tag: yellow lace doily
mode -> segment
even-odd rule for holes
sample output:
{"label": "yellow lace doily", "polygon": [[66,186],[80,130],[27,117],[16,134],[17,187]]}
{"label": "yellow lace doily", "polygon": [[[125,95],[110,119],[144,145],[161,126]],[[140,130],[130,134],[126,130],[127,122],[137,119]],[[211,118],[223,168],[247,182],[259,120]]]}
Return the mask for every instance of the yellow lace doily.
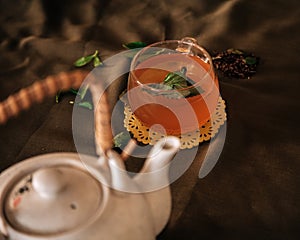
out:
{"label": "yellow lace doily", "polygon": [[[188,149],[199,145],[201,142],[210,140],[212,138],[216,135],[221,125],[225,124],[226,118],[226,114],[225,107],[226,109],[225,101],[220,97],[219,97],[217,106],[215,110],[211,119],[209,120],[197,130],[193,132],[186,133],[181,135],[177,135],[181,142],[181,149]],[[129,106],[125,103],[124,113],[125,115],[124,121],[124,125],[127,130],[132,133],[134,138],[138,141],[144,144],[148,144],[153,145],[159,140],[166,135],[158,132],[155,132],[150,129],[142,124],[135,116],[132,112]]]}

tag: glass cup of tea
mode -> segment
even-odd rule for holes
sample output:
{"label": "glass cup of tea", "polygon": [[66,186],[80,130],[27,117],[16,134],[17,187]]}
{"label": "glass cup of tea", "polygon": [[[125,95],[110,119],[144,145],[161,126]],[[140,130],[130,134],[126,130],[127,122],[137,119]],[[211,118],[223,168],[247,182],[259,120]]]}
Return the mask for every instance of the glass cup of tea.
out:
{"label": "glass cup of tea", "polygon": [[127,91],[129,105],[135,116],[142,124],[149,128],[157,126],[153,130],[162,131],[170,135],[178,135],[194,131],[206,123],[211,117],[216,108],[219,96],[219,89],[218,80],[214,70],[212,60],[209,54],[203,47],[199,46],[194,38],[187,37],[180,40],[170,40],[154,43],[140,50],[133,59],[130,68]]}

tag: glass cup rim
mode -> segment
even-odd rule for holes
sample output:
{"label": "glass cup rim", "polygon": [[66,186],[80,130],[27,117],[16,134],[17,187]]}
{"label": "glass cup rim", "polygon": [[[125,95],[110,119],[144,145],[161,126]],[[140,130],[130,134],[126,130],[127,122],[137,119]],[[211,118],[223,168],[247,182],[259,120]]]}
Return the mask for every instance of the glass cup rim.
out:
{"label": "glass cup rim", "polygon": [[[169,90],[159,89],[152,87],[147,84],[141,83],[135,73],[134,70],[135,65],[138,58],[146,51],[152,48],[159,48],[164,49],[164,47],[158,47],[159,45],[176,43],[178,44],[183,43],[191,45],[191,47],[194,47],[201,51],[208,61],[209,65],[209,70],[206,70],[206,74],[202,77],[205,78],[208,76],[211,76],[214,70],[213,65],[212,59],[210,55],[207,51],[206,49],[201,46],[199,46],[197,42],[187,41],[186,42],[184,37],[183,39],[179,40],[166,40],[157,42],[150,44],[143,48],[141,48],[133,58],[131,62],[130,69],[130,74],[133,75],[134,79],[139,86],[145,89],[147,89],[153,92],[161,93],[165,94],[175,92],[173,91],[179,92],[191,89],[201,84],[200,82],[182,89],[171,89]],[[206,93],[200,95],[204,96],[210,92]],[[215,77],[215,76],[214,76],[212,80],[213,82]],[[174,52],[177,50],[173,50]],[[180,54],[184,54],[186,53],[182,53]]]}

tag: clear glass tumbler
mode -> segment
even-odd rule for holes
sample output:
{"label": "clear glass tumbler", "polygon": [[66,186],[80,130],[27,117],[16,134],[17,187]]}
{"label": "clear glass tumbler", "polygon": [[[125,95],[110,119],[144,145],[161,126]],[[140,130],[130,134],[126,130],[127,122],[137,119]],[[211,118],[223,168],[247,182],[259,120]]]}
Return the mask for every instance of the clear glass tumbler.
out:
{"label": "clear glass tumbler", "polygon": [[147,127],[159,126],[158,130],[163,128],[166,133],[170,135],[176,135],[185,133],[195,131],[209,120],[215,109],[219,98],[219,89],[218,80],[214,70],[212,60],[209,54],[203,47],[199,46],[194,38],[187,37],[180,40],[170,40],[154,43],[140,50],[135,56],[132,61],[129,75],[127,92],[128,96],[129,104],[136,117]]}

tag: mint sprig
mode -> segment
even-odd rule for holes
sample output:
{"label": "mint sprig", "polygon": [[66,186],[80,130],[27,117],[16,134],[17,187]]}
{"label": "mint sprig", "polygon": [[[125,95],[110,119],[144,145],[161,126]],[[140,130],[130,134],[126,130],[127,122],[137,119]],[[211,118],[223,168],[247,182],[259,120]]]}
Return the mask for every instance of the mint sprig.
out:
{"label": "mint sprig", "polygon": [[[93,62],[93,66],[95,67],[99,66],[103,64],[99,56],[99,52],[97,49],[94,53],[86,56],[81,57],[74,62],[74,66],[78,67],[82,67],[85,66],[91,62]],[[90,85],[86,85],[79,90],[75,89],[72,88],[67,91],[76,95],[79,95],[80,99],[80,100],[76,105],[92,110],[93,109],[93,105],[92,102],[85,100],[85,97],[87,93],[89,86]],[[60,91],[56,94],[55,98],[55,102],[58,103],[59,103],[61,96],[63,93]],[[72,103],[73,104],[74,104],[73,100]]]}
{"label": "mint sprig", "polygon": [[74,62],[74,66],[79,67],[80,67],[84,66],[93,61],[93,66],[96,67],[103,64],[101,60],[100,59],[98,50],[97,50],[94,52],[95,53],[90,55],[84,56],[78,59]]}
{"label": "mint sprig", "polygon": [[[191,79],[186,76],[187,71],[187,67],[183,67],[179,70],[181,71],[176,71],[168,73],[164,79],[162,83],[157,83],[149,84],[150,87],[158,90],[162,90],[163,91],[158,91],[146,89],[144,89],[148,92],[153,95],[162,95],[169,98],[186,98],[198,95],[203,93],[205,91],[199,86],[194,86],[195,82]],[[179,90],[177,91],[169,91],[171,90]]]}

